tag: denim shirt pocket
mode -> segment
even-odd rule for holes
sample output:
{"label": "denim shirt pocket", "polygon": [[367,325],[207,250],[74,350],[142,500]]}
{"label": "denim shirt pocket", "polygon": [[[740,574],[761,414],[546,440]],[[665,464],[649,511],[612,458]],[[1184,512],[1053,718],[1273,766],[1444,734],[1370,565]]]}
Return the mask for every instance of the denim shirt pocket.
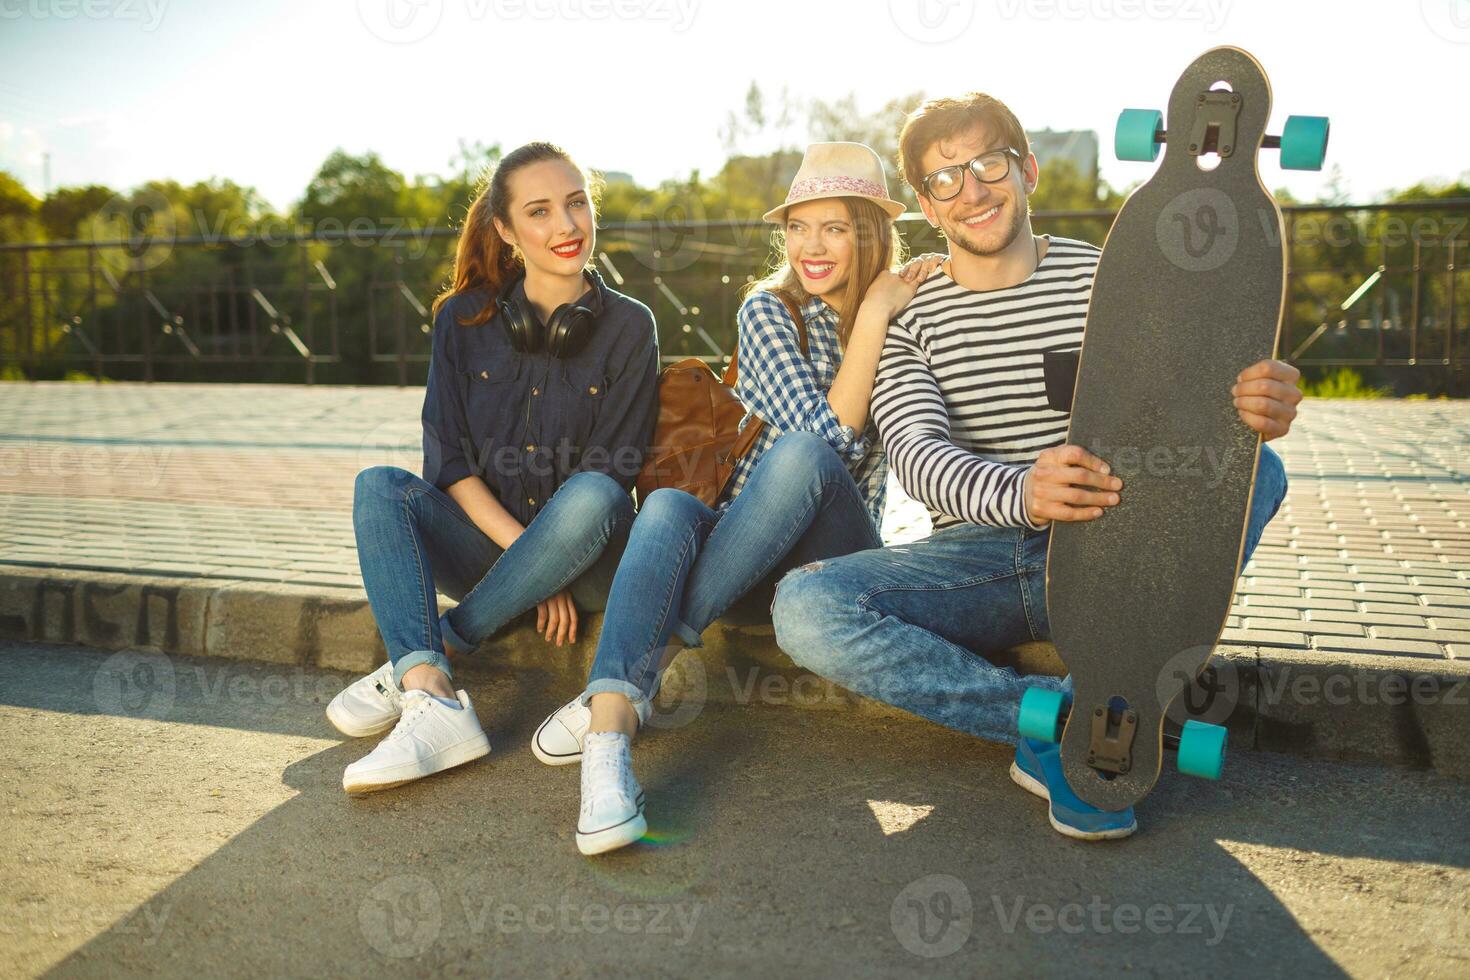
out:
{"label": "denim shirt pocket", "polygon": [[565,397],[562,403],[564,415],[561,430],[579,452],[583,450],[600,416],[606,396],[608,380],[601,367],[567,366],[562,375],[562,383]]}
{"label": "denim shirt pocket", "polygon": [[488,419],[503,413],[506,408],[505,400],[513,395],[521,366],[519,360],[514,358],[495,358],[473,363],[463,369],[467,381],[466,396],[466,410],[473,427],[480,428]]}
{"label": "denim shirt pocket", "polygon": [[513,442],[516,413],[522,410],[517,400],[522,365],[518,358],[500,357],[477,360],[462,369],[465,385],[465,408],[469,433],[475,455],[470,464],[494,491],[502,489],[503,481],[494,462],[493,452]]}
{"label": "denim shirt pocket", "polygon": [[517,358],[495,357],[474,363],[464,369],[465,373],[469,375],[472,381],[494,384],[515,379],[519,374],[520,362]]}

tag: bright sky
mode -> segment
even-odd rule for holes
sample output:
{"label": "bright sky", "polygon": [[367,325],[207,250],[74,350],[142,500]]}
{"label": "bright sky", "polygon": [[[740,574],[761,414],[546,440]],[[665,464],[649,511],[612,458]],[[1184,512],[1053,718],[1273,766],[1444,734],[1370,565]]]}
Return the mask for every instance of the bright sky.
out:
{"label": "bright sky", "polygon": [[[0,165],[40,194],[43,152],[49,152],[52,187],[97,182],[124,189],[154,177],[191,181],[219,175],[256,188],[279,209],[291,205],[331,150],[378,151],[389,165],[408,174],[445,171],[459,139],[512,146],[538,137],[561,143],[591,167],[631,172],[642,184],[717,168],[724,157],[718,128],[755,78],[767,91],[834,100],[854,91],[865,108],[917,89],[933,95],[981,89],[1008,101],[1027,128],[1093,128],[1103,135],[1102,176],[1119,187],[1146,178],[1148,166],[1112,160],[1110,133],[1120,107],[1164,108],[1172,82],[1192,57],[1212,46],[1235,43],[1257,55],[1274,79],[1273,133],[1291,112],[1332,117],[1328,162],[1340,165],[1349,195],[1363,201],[1427,177],[1453,178],[1470,168],[1461,102],[1470,61],[1470,0],[699,0],[254,0],[0,0]],[[1323,188],[1325,175],[1283,173],[1270,153],[1261,167],[1265,183],[1311,199]],[[805,143],[804,120],[788,139]]]}

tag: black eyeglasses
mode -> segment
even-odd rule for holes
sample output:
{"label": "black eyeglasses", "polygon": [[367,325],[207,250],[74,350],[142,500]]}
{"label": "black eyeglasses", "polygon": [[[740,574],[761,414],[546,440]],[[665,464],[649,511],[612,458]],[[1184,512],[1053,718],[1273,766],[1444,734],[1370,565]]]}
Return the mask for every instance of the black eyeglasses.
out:
{"label": "black eyeglasses", "polygon": [[1021,159],[1020,153],[1011,146],[984,153],[963,164],[957,164],[938,169],[923,178],[922,186],[927,196],[936,201],[947,201],[958,195],[963,187],[964,172],[967,168],[979,182],[996,183],[1008,177],[1011,158]]}

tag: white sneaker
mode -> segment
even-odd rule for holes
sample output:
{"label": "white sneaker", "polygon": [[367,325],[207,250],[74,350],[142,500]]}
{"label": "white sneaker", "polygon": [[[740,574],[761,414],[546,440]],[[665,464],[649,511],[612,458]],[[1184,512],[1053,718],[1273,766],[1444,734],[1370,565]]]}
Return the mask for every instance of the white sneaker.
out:
{"label": "white sneaker", "polygon": [[341,732],[351,737],[364,737],[381,733],[394,725],[403,711],[403,693],[394,682],[392,662],[387,662],[378,669],[354,682],[337,694],[326,708],[327,719]]}
{"label": "white sneaker", "polygon": [[581,803],[576,835],[578,849],[585,855],[595,855],[622,847],[641,839],[648,832],[644,811],[644,795],[633,774],[630,755],[630,739],[623,733],[594,733],[585,737],[585,751],[581,772]]}
{"label": "white sneaker", "polygon": [[489,753],[490,746],[466,692],[462,690],[456,692],[460,708],[451,708],[422,690],[412,689],[403,694],[403,713],[393,730],[371,753],[348,766],[343,774],[343,788],[349,793],[360,793],[389,788],[477,759]]}
{"label": "white sneaker", "polygon": [[[583,739],[590,724],[590,708],[582,703],[580,694],[544,720],[533,735],[532,746],[533,755],[544,764],[554,766],[567,765],[582,759]],[[652,711],[651,700],[644,700],[634,706],[640,730],[647,721]],[[654,697],[658,689],[656,685]]]}

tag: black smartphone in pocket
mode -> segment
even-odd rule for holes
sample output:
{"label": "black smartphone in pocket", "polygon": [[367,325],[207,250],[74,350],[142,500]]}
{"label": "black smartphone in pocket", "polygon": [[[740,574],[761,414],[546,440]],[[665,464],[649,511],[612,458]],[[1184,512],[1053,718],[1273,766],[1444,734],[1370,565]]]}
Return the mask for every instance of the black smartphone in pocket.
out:
{"label": "black smartphone in pocket", "polygon": [[1043,351],[1043,362],[1044,383],[1049,407],[1055,411],[1070,413],[1075,389],[1081,347],[1068,349]]}

